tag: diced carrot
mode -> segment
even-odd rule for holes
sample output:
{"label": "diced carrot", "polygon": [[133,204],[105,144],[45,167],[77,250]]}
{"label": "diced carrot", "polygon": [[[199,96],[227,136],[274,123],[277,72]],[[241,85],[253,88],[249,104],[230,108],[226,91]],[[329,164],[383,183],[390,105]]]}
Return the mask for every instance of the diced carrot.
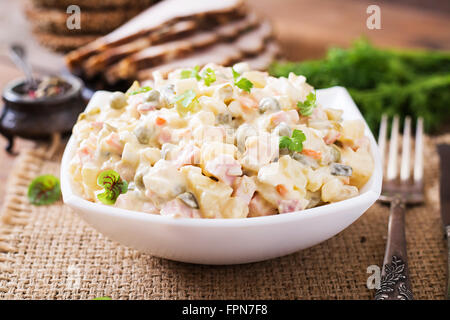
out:
{"label": "diced carrot", "polygon": [[165,119],[161,117],[157,117],[156,120],[156,124],[160,126],[165,124],[166,122],[166,120]]}
{"label": "diced carrot", "polygon": [[309,156],[317,160],[321,159],[322,155],[320,151],[316,151],[311,149],[303,149],[302,152],[302,154]]}
{"label": "diced carrot", "polygon": [[85,146],[85,147],[79,149],[79,153],[83,155],[90,155],[90,151],[88,147]]}
{"label": "diced carrot", "polygon": [[275,187],[278,193],[282,196],[283,196],[288,192],[287,188],[283,185],[281,184],[277,184],[279,185],[275,185],[277,186]]}

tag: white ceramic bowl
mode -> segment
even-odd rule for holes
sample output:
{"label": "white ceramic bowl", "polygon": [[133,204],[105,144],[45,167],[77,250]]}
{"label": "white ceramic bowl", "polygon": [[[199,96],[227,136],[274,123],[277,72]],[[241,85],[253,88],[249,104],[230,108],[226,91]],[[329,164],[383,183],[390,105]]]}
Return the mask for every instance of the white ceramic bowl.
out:
{"label": "white ceramic bowl", "polygon": [[[380,157],[374,137],[366,124],[366,133],[370,139],[371,152],[375,162],[375,169],[371,178],[361,190],[360,196],[339,202],[301,211],[270,216],[242,219],[194,219],[182,218],[176,219],[168,217],[127,210],[90,202],[77,195],[72,191],[68,169],[68,165],[75,151],[75,141],[70,139],[63,156],[61,170],[61,185],[64,202],[78,213],[89,224],[108,237],[124,245],[152,255],[178,261],[202,264],[234,264],[254,262],[282,256],[310,247],[328,239],[346,228],[357,219],[378,199],[381,190],[382,176]],[[346,90],[340,86],[317,91],[318,101],[327,107],[344,109],[343,119],[364,119]],[[93,97],[87,108],[102,102],[109,93],[97,92]]]}

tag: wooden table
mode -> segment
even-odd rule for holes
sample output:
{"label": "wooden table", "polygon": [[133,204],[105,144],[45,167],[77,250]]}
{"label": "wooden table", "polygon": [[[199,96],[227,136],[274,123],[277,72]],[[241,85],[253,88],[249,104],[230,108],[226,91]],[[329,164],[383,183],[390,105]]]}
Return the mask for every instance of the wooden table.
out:
{"label": "wooden table", "polygon": [[[281,44],[283,53],[286,58],[294,60],[321,56],[330,45],[346,46],[359,36],[364,35],[380,46],[387,46],[450,49],[450,12],[446,11],[440,11],[381,2],[381,30],[368,30],[366,26],[366,9],[370,2],[351,0],[248,0],[249,4],[258,12],[268,17],[273,21],[278,39]],[[58,70],[62,65],[62,58],[40,47],[31,36],[28,25],[21,12],[20,7],[24,0],[16,1],[1,1],[0,6],[0,89],[8,82],[22,75],[9,61],[6,56],[7,44],[18,40],[27,45],[32,63],[37,67],[53,70]],[[6,141],[0,136],[0,205],[4,195],[6,182],[9,172],[13,164],[14,156],[7,155],[4,151]],[[19,139],[16,146],[17,151],[29,142]]]}

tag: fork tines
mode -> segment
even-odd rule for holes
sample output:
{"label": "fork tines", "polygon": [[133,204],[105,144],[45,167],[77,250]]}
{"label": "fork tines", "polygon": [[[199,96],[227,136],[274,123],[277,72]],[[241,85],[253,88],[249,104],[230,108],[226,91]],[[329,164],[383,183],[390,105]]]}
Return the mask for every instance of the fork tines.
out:
{"label": "fork tines", "polygon": [[[388,160],[385,178],[388,181],[398,179],[398,154],[399,132],[399,127],[400,119],[398,115],[395,115],[392,122],[389,146]],[[410,179],[411,167],[411,117],[406,115],[403,127],[402,148],[400,174],[400,181],[407,181]],[[414,161],[414,172],[413,176],[414,182],[421,182],[423,177],[423,118],[419,117],[417,120],[414,148],[415,148]],[[387,115],[383,115],[381,121],[378,143],[382,159],[382,165],[384,170],[384,156],[386,151],[387,139],[387,125],[388,119]]]}

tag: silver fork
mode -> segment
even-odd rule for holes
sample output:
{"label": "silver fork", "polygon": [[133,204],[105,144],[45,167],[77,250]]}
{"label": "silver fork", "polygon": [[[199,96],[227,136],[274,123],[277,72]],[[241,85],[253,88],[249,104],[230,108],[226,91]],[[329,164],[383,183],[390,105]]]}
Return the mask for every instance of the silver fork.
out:
{"label": "silver fork", "polygon": [[[381,286],[374,298],[378,300],[412,300],[413,298],[407,263],[407,256],[405,230],[405,217],[406,205],[416,205],[424,202],[423,181],[423,118],[418,118],[416,128],[413,178],[411,180],[411,117],[406,116],[404,124],[401,159],[400,176],[398,176],[398,151],[399,129],[399,116],[395,115],[393,119],[389,148],[387,167],[383,180],[382,192],[379,200],[386,203],[390,203],[390,211],[387,242],[381,277]],[[383,159],[386,147],[387,123],[387,116],[383,114],[381,122],[378,145]]]}

